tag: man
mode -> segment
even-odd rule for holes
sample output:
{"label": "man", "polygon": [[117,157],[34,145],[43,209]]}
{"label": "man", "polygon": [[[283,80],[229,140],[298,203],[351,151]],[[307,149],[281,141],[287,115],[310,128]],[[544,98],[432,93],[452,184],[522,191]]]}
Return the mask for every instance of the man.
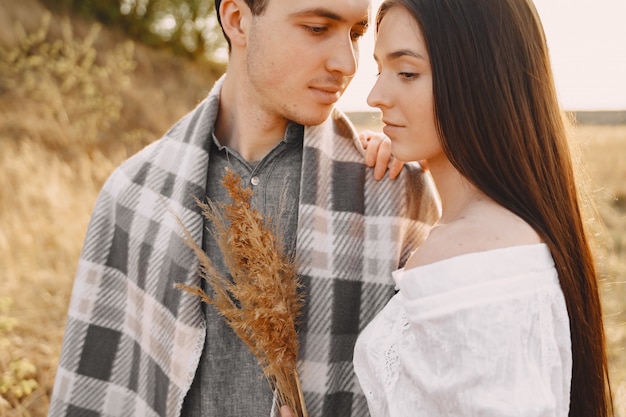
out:
{"label": "man", "polygon": [[219,182],[226,166],[238,172],[254,192],[253,205],[278,219],[287,250],[296,257],[307,297],[300,332],[301,341],[299,369],[310,416],[367,416],[367,405],[352,370],[352,350],[357,334],[395,292],[389,273],[400,266],[439,214],[429,179],[417,166],[406,166],[398,179],[377,181],[366,167],[358,138],[347,118],[332,108],[356,71],[358,40],[368,26],[369,0],[224,0],[216,2],[222,27],[230,45],[229,67],[205,100],[158,141],[144,149],[116,170],[106,183],[96,204],[79,264],[70,307],[66,333],[50,409],[50,416],[269,416],[273,397],[255,360],[210,306],[203,306],[198,299],[172,287],[177,282],[198,286],[197,261],[183,240],[182,233],[168,210],[173,210],[222,271],[226,271],[216,244],[205,228],[194,198],[228,201]]}

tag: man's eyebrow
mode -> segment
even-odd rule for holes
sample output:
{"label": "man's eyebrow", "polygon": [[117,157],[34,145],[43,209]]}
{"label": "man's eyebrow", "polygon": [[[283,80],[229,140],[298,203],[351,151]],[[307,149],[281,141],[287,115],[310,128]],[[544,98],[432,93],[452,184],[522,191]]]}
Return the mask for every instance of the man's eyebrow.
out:
{"label": "man's eyebrow", "polygon": [[[321,17],[325,18],[339,22],[345,22],[348,20],[336,13],[324,8],[311,8],[297,11],[290,14],[289,16],[293,18],[310,17]],[[369,27],[369,22],[368,18],[364,18],[362,21],[357,23],[356,25],[360,26]]]}

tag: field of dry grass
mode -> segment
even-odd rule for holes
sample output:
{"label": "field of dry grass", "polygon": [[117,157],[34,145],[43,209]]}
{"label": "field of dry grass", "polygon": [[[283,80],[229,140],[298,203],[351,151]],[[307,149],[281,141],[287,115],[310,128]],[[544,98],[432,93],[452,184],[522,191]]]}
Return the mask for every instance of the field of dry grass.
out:
{"label": "field of dry grass", "polygon": [[588,164],[592,187],[604,227],[598,239],[604,249],[600,258],[604,279],[601,289],[604,309],[609,361],[618,417],[626,417],[626,125],[616,127],[606,126],[580,128],[580,134],[585,144],[585,158]]}
{"label": "field of dry grass", "polygon": [[[45,416],[55,374],[73,277],[90,213],[100,186],[111,170],[130,154],[160,135],[204,96],[215,78],[211,71],[126,42],[117,35],[79,21],[65,22],[52,16],[47,31],[44,11],[35,0],[0,0],[0,416]],[[603,245],[601,264],[604,278],[602,286],[613,384],[619,417],[626,417],[626,308],[626,126],[578,126],[577,135],[584,147],[584,160],[589,169],[591,188],[606,227],[598,239]],[[24,30],[17,29],[13,22],[22,22]]]}
{"label": "field of dry grass", "polygon": [[127,41],[117,33],[84,21],[51,15],[35,0],[0,0],[0,416],[45,416],[56,369],[73,276],[92,207],[103,181],[121,161],[165,132],[168,128],[206,96],[220,69],[186,61]]}

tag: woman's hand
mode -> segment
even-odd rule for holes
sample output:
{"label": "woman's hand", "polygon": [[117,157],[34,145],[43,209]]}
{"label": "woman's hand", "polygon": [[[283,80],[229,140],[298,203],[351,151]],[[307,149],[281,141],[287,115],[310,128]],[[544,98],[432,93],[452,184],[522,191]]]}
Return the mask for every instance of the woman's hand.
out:
{"label": "woman's hand", "polygon": [[404,163],[392,157],[391,152],[391,142],[389,138],[383,134],[368,130],[364,130],[358,135],[361,143],[366,152],[365,158],[367,166],[374,167],[374,179],[381,180],[384,176],[386,171],[389,170],[389,178],[394,179],[398,177],[403,167]]}

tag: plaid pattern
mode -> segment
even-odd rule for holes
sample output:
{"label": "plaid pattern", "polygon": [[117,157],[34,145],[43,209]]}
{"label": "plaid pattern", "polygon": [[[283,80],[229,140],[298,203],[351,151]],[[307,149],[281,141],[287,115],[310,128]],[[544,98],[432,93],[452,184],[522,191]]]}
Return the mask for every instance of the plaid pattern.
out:
{"label": "plaid pattern", "polygon": [[[390,273],[404,263],[410,253],[424,238],[429,225],[438,217],[429,185],[415,167],[404,171],[411,175],[403,176],[396,184],[386,181],[378,182],[363,164],[363,156],[355,150],[354,141],[345,139],[357,137],[351,125],[335,113],[335,123],[306,129],[297,249],[299,271],[307,292],[304,320],[301,330],[301,359],[299,365],[307,408],[311,416],[368,416],[367,405],[352,368],[353,347],[359,333],[382,308],[395,292]],[[306,140],[312,134],[317,140]]]}
{"label": "plaid pattern", "polygon": [[[202,238],[203,221],[193,199],[204,195],[211,133],[217,113],[221,84],[219,80],[206,100],[174,126],[166,135],[123,163],[105,183],[92,214],[73,289],[64,341],[49,412],[49,416],[178,416],[198,365],[206,332],[200,300],[173,288],[175,282],[198,284],[197,261],[183,241],[182,233],[168,207],[179,216],[199,244]],[[325,124],[305,129],[297,250],[301,274],[308,293],[303,323],[300,371],[311,416],[367,416],[367,406],[352,369],[352,349],[358,333],[394,293],[389,271],[397,268],[423,239],[427,228],[439,215],[428,177],[415,167],[406,168],[399,180],[377,182],[364,165],[354,127],[336,110]]]}

